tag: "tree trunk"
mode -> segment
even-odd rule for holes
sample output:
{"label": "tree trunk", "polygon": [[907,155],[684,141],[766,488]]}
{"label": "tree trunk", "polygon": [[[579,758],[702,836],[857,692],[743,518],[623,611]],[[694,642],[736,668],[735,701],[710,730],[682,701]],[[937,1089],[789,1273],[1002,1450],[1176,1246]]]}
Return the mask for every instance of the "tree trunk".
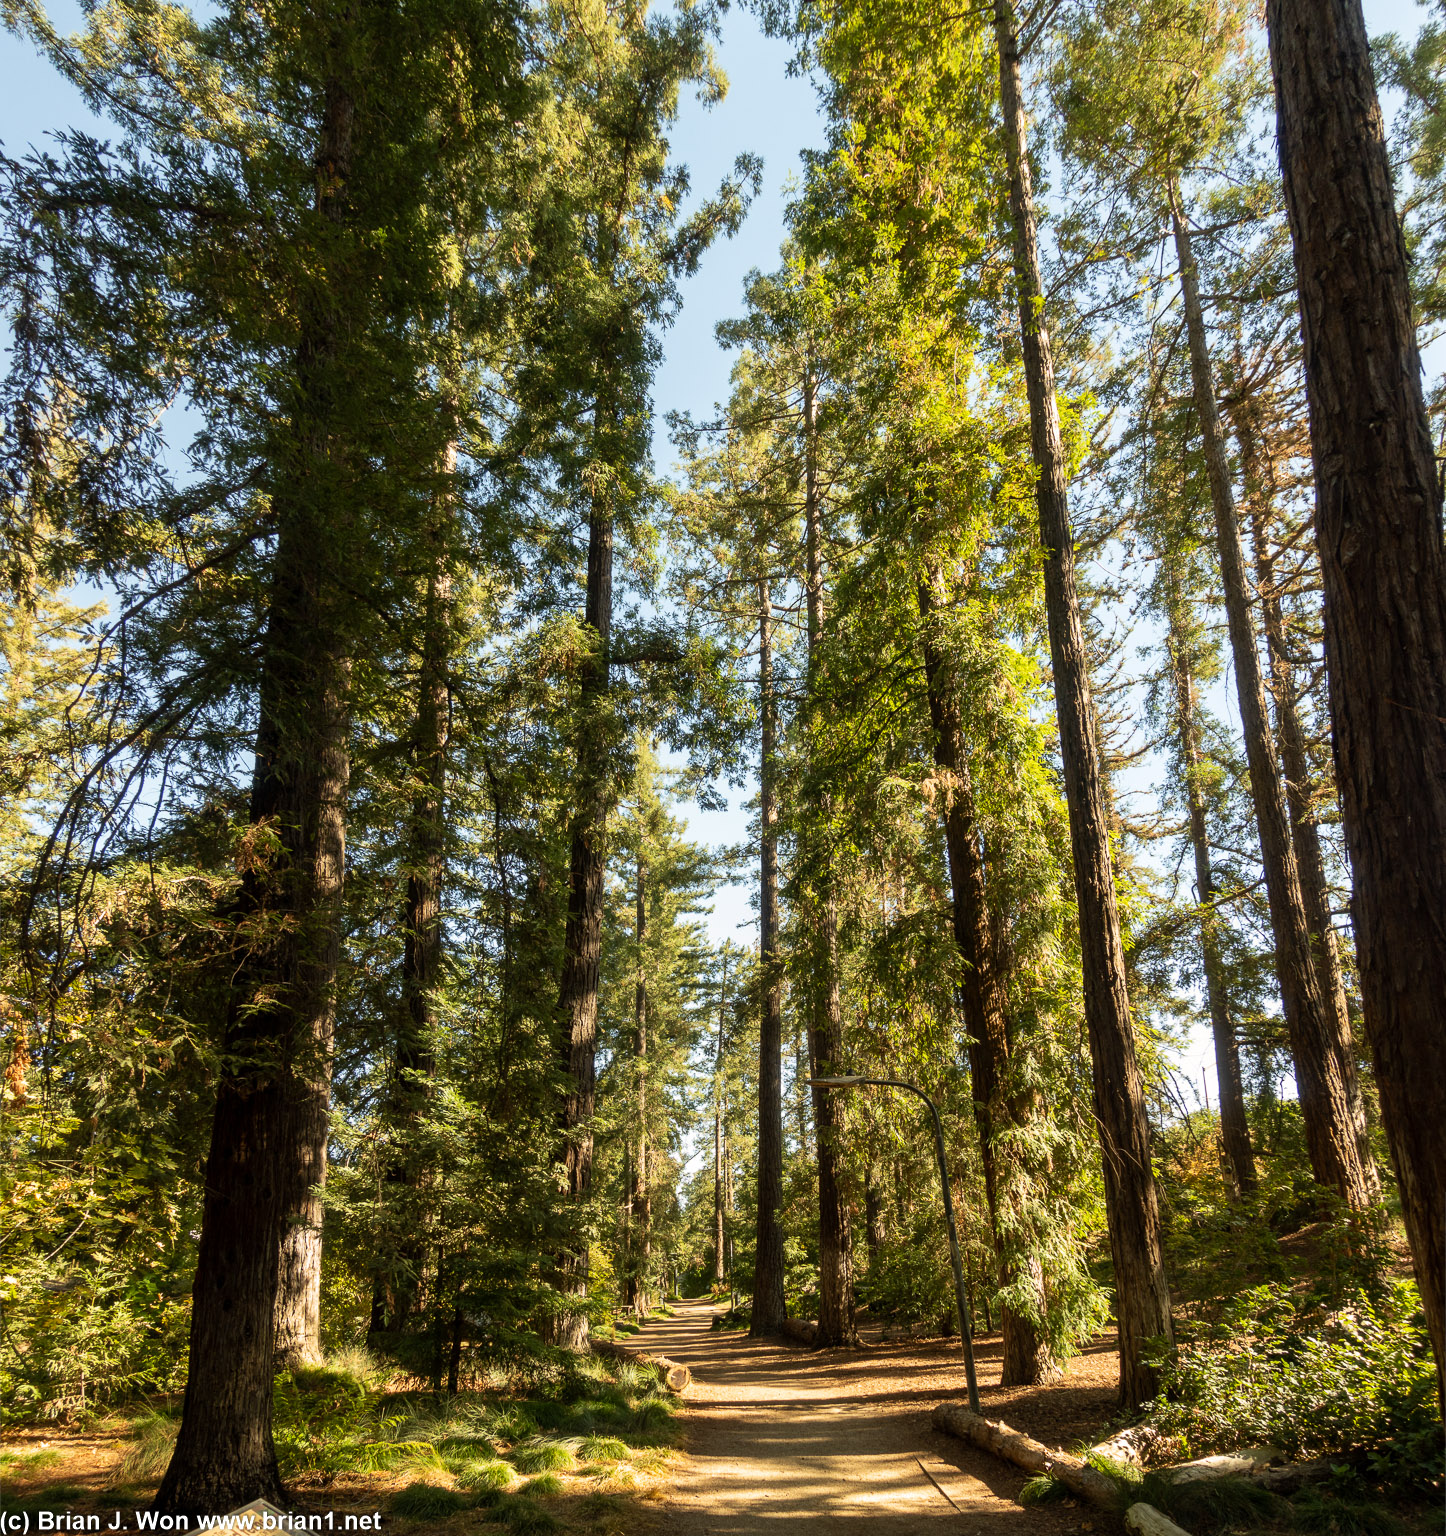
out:
{"label": "tree trunk", "polygon": [[996,0],[995,13],[1023,356],[1030,410],[1052,664],[1080,925],[1086,1023],[1089,1036],[1119,1325],[1122,1403],[1133,1408],[1157,1394],[1159,1374],[1144,1363],[1143,1350],[1151,1337],[1173,1338],[1169,1291],[1162,1257],[1160,1219],[1150,1157],[1149,1132],[1133,1034],[1107,830],[1067,502],[1067,481],[1041,281],[1015,22],[1009,0]]}
{"label": "tree trunk", "polygon": [[[999,1201],[1017,1202],[1023,1169],[1001,1169],[1000,1136],[1013,1131],[1027,1134],[1031,1119],[1027,1099],[1006,1089],[1010,1050],[1005,974],[999,963],[988,906],[985,866],[977,827],[958,691],[938,636],[935,614],[942,596],[943,578],[935,569],[917,591],[935,764],[945,778],[943,817],[952,888],[954,937],[963,962],[963,1009],[968,1033],[971,1086],[1000,1289],[1028,1285],[1037,1319],[1044,1319],[1046,1304],[1042,1267],[1035,1254],[1018,1252],[1018,1237],[1012,1244],[1001,1234]],[[1046,1383],[1060,1374],[1047,1343],[1035,1321],[1011,1307],[1002,1306],[1003,1354],[1001,1387]],[[1018,1234],[1023,1224],[1016,1218],[1008,1224]]]}
{"label": "tree trunk", "polygon": [[1278,141],[1300,293],[1305,370],[1317,491],[1316,528],[1324,586],[1324,629],[1338,789],[1354,877],[1354,918],[1366,1031],[1438,1374],[1438,1391],[1446,1404],[1446,1123],[1440,1087],[1446,1079],[1446,558],[1442,543],[1442,501],[1422,393],[1404,245],[1392,196],[1387,150],[1359,0],[1268,0],[1266,9],[1278,113]]}
{"label": "tree trunk", "polygon": [[[577,799],[572,818],[568,902],[561,983],[557,1010],[560,1059],[565,1085],[558,1118],[567,1195],[573,1209],[575,1239],[557,1258],[557,1288],[566,1296],[585,1297],[588,1284],[588,1253],[584,1209],[591,1186],[597,1031],[611,734],[606,716],[610,686],[609,646],[612,611],[613,515],[607,489],[596,491],[590,503],[585,619],[593,646],[582,666],[577,745]],[[553,1343],[578,1351],[587,1347],[588,1325],[585,1313],[563,1311],[548,1318],[543,1331]],[[611,419],[604,400],[595,405],[595,430],[601,435]]]}
{"label": "tree trunk", "polygon": [[[851,1235],[848,1205],[841,1186],[841,1108],[835,1089],[812,1089],[817,1156],[819,1215],[819,1295],[818,1342],[827,1347],[857,1342],[854,1309]],[[837,906],[828,847],[816,840],[811,863],[805,859],[813,888],[809,893],[814,959],[810,1003],[812,1017],[808,1044],[811,1075],[828,1075],[842,1067],[843,1023],[838,979]],[[817,463],[817,379],[811,360],[804,368],[802,420],[805,456],[806,593],[808,636],[807,686],[810,716],[817,705],[819,653],[823,615],[822,500]]]}
{"label": "tree trunk", "polygon": [[[250,825],[259,834],[231,915],[238,934],[257,929],[234,975],[209,1156],[193,1300],[188,1376],[180,1432],[154,1507],[169,1514],[212,1514],[259,1498],[284,1501],[271,1430],[276,1301],[282,1249],[292,1213],[302,1210],[324,1167],[345,851],[350,665],[341,619],[343,595],[334,588],[344,507],[323,489],[336,475],[337,358],[343,327],[336,286],[304,295],[289,460],[272,502],[278,543],[262,664]],[[354,102],[334,78],[327,83],[317,161],[316,209],[328,223],[343,224],[353,148]]]}
{"label": "tree trunk", "polygon": [[651,1209],[648,1163],[649,1159],[647,1105],[647,994],[643,967],[647,920],[646,895],[646,864],[640,852],[636,874],[635,927],[638,972],[635,995],[635,1049],[637,1069],[636,1104],[638,1131],[638,1147],[631,1198],[632,1217],[636,1234],[628,1272],[628,1303],[636,1308],[639,1317],[645,1317],[648,1309],[647,1278],[651,1255]]}
{"label": "tree trunk", "polygon": [[1257,587],[1263,614],[1291,831],[1314,962],[1343,1067],[1347,1102],[1370,1199],[1379,1197],[1380,1180],[1371,1146],[1334,926],[1323,854],[1313,805],[1312,785],[1303,729],[1297,705],[1294,670],[1269,544],[1268,513],[1269,483],[1274,477],[1257,434],[1252,402],[1242,401],[1236,407],[1235,422],[1241,449],[1251,519]]}
{"label": "tree trunk", "polygon": [[1312,1169],[1317,1182],[1335,1191],[1353,1210],[1364,1210],[1370,1203],[1369,1184],[1362,1170],[1346,1087],[1347,1077],[1336,1021],[1329,1016],[1317,974],[1271,736],[1258,649],[1251,620],[1242,545],[1215,400],[1206,333],[1190,237],[1173,185],[1170,190],[1171,216],[1183,290],[1195,405],[1204,445],[1243,734],[1275,944],[1276,966]]}
{"label": "tree trunk", "polygon": [[[442,964],[441,898],[446,869],[445,805],[451,702],[449,671],[453,571],[445,549],[451,490],[446,487],[432,532],[436,549],[425,602],[417,704],[412,743],[412,767],[415,789],[406,832],[406,889],[402,915],[401,1005],[386,1112],[391,1146],[384,1178],[400,1208],[392,1213],[396,1236],[384,1292],[390,1299],[390,1328],[403,1330],[417,1302],[417,1282],[425,1263],[425,1248],[417,1230],[415,1210],[404,1192],[416,1189],[421,1177],[414,1150],[418,1125],[425,1112],[435,1066],[436,996]],[[456,439],[452,439],[443,466],[448,480],[456,473]]]}
{"label": "tree trunk", "polygon": [[865,1204],[866,1242],[870,1267],[874,1266],[887,1239],[884,1193],[877,1168],[871,1164],[866,1173],[865,1186]]}
{"label": "tree trunk", "polygon": [[759,622],[759,676],[761,728],[760,785],[760,926],[759,957],[762,987],[758,1081],[757,1226],[750,1336],[761,1337],[777,1334],[786,1316],[783,1238],[781,1216],[783,1193],[783,1137],[782,1076],[783,1016],[779,950],[777,816],[775,793],[775,703],[772,675],[772,609],[768,579],[758,579]]}
{"label": "tree trunk", "polygon": [[1203,789],[1195,683],[1186,638],[1179,630],[1176,594],[1172,594],[1168,646],[1176,693],[1176,723],[1194,856],[1202,954],[1215,1054],[1223,1142],[1227,1172],[1237,1194],[1252,1193],[1257,1183],[1246,1112],[1237,1040],[1231,1019],[1219,946],[1214,880]]}
{"label": "tree trunk", "polygon": [[728,956],[726,950],[723,957],[723,973],[720,987],[718,1029],[715,1053],[714,1086],[714,1284],[721,1286],[725,1277],[725,1182],[723,1132],[724,1086],[723,1066],[726,1010]]}

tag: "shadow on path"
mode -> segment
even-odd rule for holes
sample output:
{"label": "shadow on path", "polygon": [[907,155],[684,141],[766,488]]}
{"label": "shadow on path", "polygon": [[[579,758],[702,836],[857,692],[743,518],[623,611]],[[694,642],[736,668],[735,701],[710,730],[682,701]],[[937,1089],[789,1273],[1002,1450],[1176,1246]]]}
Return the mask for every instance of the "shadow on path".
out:
{"label": "shadow on path", "polygon": [[[932,1430],[928,1414],[939,1400],[963,1396],[962,1356],[941,1345],[815,1352],[711,1329],[716,1304],[682,1303],[673,1317],[655,1319],[628,1343],[687,1365],[695,1378],[685,1397],[686,1451],[674,1491],[664,1508],[664,1527],[680,1536],[792,1536],[824,1531],[889,1536],[1047,1536],[1097,1529],[1090,1516],[1070,1508],[1024,1509],[1014,1501],[1023,1477],[999,1462]],[[980,1341],[981,1381],[998,1383],[998,1345]]]}

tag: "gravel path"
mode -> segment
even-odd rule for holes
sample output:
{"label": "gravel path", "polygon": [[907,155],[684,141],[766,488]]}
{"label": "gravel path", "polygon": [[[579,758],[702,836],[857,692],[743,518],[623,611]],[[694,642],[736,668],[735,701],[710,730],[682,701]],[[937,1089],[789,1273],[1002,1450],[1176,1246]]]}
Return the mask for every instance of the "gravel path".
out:
{"label": "gravel path", "polygon": [[[817,1532],[879,1536],[1052,1536],[1103,1529],[1095,1515],[1065,1505],[1025,1510],[1014,1501],[1023,1477],[987,1456],[931,1429],[928,1414],[939,1400],[964,1396],[962,1357],[956,1346],[910,1344],[818,1353],[710,1330],[717,1306],[689,1302],[671,1318],[654,1320],[631,1343],[689,1366],[695,1381],[686,1394],[684,1451],[672,1493],[662,1512],[663,1529],[678,1536],[791,1536]],[[992,1365],[985,1345],[980,1363],[981,1386],[998,1377],[997,1350]]]}

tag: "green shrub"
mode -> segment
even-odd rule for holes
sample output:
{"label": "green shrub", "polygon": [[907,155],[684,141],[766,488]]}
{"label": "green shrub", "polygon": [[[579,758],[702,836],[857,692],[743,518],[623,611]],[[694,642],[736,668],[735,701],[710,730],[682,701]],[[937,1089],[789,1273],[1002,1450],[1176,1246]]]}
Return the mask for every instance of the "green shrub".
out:
{"label": "green shrub", "polygon": [[437,1485],[419,1481],[411,1484],[394,1495],[390,1502],[391,1512],[411,1519],[439,1519],[468,1508],[471,1501],[462,1493]]}
{"label": "green shrub", "polygon": [[492,1439],[511,1442],[537,1435],[541,1427],[530,1411],[530,1405],[519,1403],[500,1403],[480,1406],[468,1417],[478,1431]]}
{"label": "green shrub", "polygon": [[645,1431],[653,1429],[670,1422],[673,1415],[672,1407],[663,1399],[656,1397],[650,1397],[642,1400],[634,1411],[633,1422],[637,1429]]}
{"label": "green shrub", "polygon": [[552,1513],[536,1501],[512,1497],[499,1506],[500,1519],[515,1536],[547,1536],[561,1528],[560,1524]]}
{"label": "green shrub", "polygon": [[563,1493],[563,1483],[556,1473],[548,1472],[532,1478],[517,1491],[521,1495],[531,1497],[551,1497]]}
{"label": "green shrub", "polygon": [[1149,1407],[1150,1422],[1163,1433],[1179,1436],[1194,1455],[1268,1442],[1292,1457],[1336,1456],[1347,1459],[1374,1483],[1401,1491],[1431,1492],[1442,1487],[1441,1420],[1436,1397],[1434,1367],[1415,1286],[1404,1282],[1385,1287],[1379,1302],[1358,1291],[1347,1305],[1334,1312],[1300,1311],[1282,1286],[1260,1286],[1237,1297],[1212,1337],[1182,1344],[1176,1360],[1163,1362],[1162,1395]]}
{"label": "green shrub", "polygon": [[510,1454],[512,1462],[521,1472],[529,1474],[562,1470],[571,1470],[577,1465],[574,1451],[564,1442],[545,1439],[539,1437],[514,1447]]}
{"label": "green shrub", "polygon": [[626,1460],[629,1454],[627,1446],[620,1440],[612,1437],[591,1436],[583,1440],[579,1453],[588,1460],[610,1460],[619,1461]]}
{"label": "green shrub", "polygon": [[929,1323],[953,1314],[954,1298],[951,1265],[942,1224],[917,1223],[910,1241],[884,1246],[875,1257],[868,1277],[868,1296],[871,1315],[899,1324]]}
{"label": "green shrub", "polygon": [[515,1475],[513,1468],[503,1461],[492,1459],[466,1462],[455,1471],[458,1485],[470,1492],[480,1492],[486,1489],[505,1490],[510,1487]]}
{"label": "green shrub", "polygon": [[171,1458],[179,1428],[179,1415],[163,1408],[146,1407],[132,1420],[131,1439],[111,1477],[111,1485],[145,1483],[160,1479]]}

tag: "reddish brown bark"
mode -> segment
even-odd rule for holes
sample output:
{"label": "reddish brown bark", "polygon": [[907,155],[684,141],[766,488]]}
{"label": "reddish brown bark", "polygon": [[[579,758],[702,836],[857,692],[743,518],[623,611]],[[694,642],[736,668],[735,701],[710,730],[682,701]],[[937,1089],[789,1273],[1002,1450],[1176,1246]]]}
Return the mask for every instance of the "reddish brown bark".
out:
{"label": "reddish brown bark", "polygon": [[636,863],[635,930],[638,973],[635,988],[635,1028],[637,1151],[630,1194],[631,1237],[625,1299],[642,1316],[648,1312],[647,1278],[651,1260],[651,1191],[649,1179],[649,1157],[647,1079],[647,992],[643,966],[647,924],[646,864],[640,853]]}
{"label": "reddish brown bark", "polygon": [[1316,529],[1324,589],[1324,631],[1338,791],[1355,880],[1354,915],[1366,1031],[1438,1373],[1438,1387],[1446,1403],[1446,911],[1446,574],[1440,490],[1424,404],[1404,245],[1392,193],[1388,154],[1359,0],[1268,0],[1266,10],[1277,107],[1279,149],[1298,280],[1316,491]]}
{"label": "reddish brown bark", "polygon": [[[1001,1291],[1027,1284],[1033,1293],[1035,1314],[1043,1319],[1046,1303],[1042,1267],[1034,1256],[1012,1254],[1000,1231],[999,1208],[1023,1173],[1000,1169],[1000,1137],[1012,1130],[1026,1130],[1031,1119],[1028,1097],[1005,1091],[1011,1051],[1006,976],[998,954],[989,909],[985,866],[974,804],[958,691],[934,622],[942,591],[942,578],[935,571],[919,589],[923,655],[933,735],[933,758],[943,780],[943,819],[952,886],[954,938],[964,964],[962,988],[973,1101]],[[1054,1379],[1060,1373],[1037,1323],[1014,1308],[1002,1307],[1003,1358],[1001,1386],[1036,1384]]]}
{"label": "reddish brown bark", "polygon": [[[256,753],[249,818],[254,837],[232,918],[247,948],[234,976],[209,1156],[195,1281],[186,1394],[175,1451],[154,1503],[171,1514],[216,1514],[259,1497],[284,1499],[270,1427],[276,1304],[283,1242],[293,1218],[304,1209],[324,1169],[345,850],[350,669],[337,568],[345,509],[328,490],[336,473],[337,356],[342,342],[339,291],[322,285],[304,297],[296,377],[296,407],[273,505],[278,541],[262,662]],[[353,155],[354,103],[348,89],[334,79],[327,84],[317,159],[316,210],[328,224],[343,224]]]}
{"label": "reddish brown bark", "polygon": [[1297,703],[1295,669],[1287,638],[1285,619],[1275,574],[1268,525],[1273,469],[1257,434],[1254,401],[1237,401],[1233,414],[1241,450],[1250,516],[1257,590],[1264,622],[1286,798],[1313,958],[1343,1067],[1347,1102],[1369,1196],[1374,1201],[1381,1185],[1370,1141],[1335,930],[1332,921],[1330,894],[1314,805],[1314,794],[1304,732]]}
{"label": "reddish brown bark", "polygon": [[1060,429],[1049,334],[1045,318],[1015,19],[1009,0],[996,0],[994,10],[1022,348],[1029,404],[1052,667],[1080,926],[1086,1027],[1089,1036],[1119,1325],[1122,1403],[1133,1408],[1157,1394],[1159,1374],[1144,1362],[1145,1347],[1151,1338],[1173,1339],[1169,1290],[1163,1262],[1159,1212],[1150,1156],[1149,1133],[1130,1012],[1117,908],[1067,500],[1067,474]]}
{"label": "reddish brown bark", "polygon": [[[816,1145],[819,1221],[819,1296],[818,1343],[838,1346],[856,1341],[850,1212],[842,1187],[841,1105],[835,1090],[816,1088],[812,1091]],[[811,1076],[834,1074],[842,1068],[843,1024],[838,976],[837,913],[829,850],[813,829],[799,839],[812,866],[806,874],[811,887],[807,902],[813,941],[808,1049]],[[818,469],[817,418],[817,379],[811,360],[804,366],[803,414],[806,561],[805,584],[808,648],[807,681],[810,713],[817,702],[823,615],[822,497]]]}
{"label": "reddish brown bark", "polygon": [[[602,922],[610,780],[608,761],[611,735],[606,717],[610,682],[609,648],[612,611],[614,526],[607,490],[601,490],[591,498],[584,620],[592,647],[582,666],[576,749],[576,799],[572,814],[568,901],[562,972],[557,1009],[559,1054],[565,1084],[558,1112],[566,1196],[579,1224],[591,1185],[596,1078],[596,1045],[602,946]],[[585,1297],[589,1270],[586,1237],[580,1232],[557,1258],[557,1288],[566,1296]],[[588,1325],[585,1313],[562,1311],[545,1321],[544,1331],[552,1343],[580,1350],[587,1345]],[[603,401],[594,408],[599,433],[611,419]]]}
{"label": "reddish brown bark", "polygon": [[758,1079],[757,1222],[750,1336],[765,1337],[778,1333],[786,1317],[783,1234],[781,1220],[783,1196],[783,1142],[782,1069],[783,1025],[779,943],[776,775],[776,707],[772,670],[772,607],[768,578],[758,580],[760,715],[761,719],[760,786],[760,929],[759,950],[761,1005]]}
{"label": "reddish brown bark", "polygon": [[1203,439],[1242,728],[1274,940],[1276,967],[1311,1164],[1316,1182],[1336,1192],[1352,1209],[1363,1210],[1370,1204],[1370,1183],[1362,1166],[1347,1088],[1348,1072],[1337,1021],[1330,1013],[1317,973],[1271,733],[1259,653],[1250,613],[1243,550],[1216,403],[1204,319],[1190,234],[1172,187],[1171,214],[1184,299],[1195,408]]}
{"label": "reddish brown bark", "polygon": [[1176,726],[1194,857],[1203,967],[1216,1063],[1222,1137],[1228,1174],[1237,1194],[1249,1194],[1257,1185],[1246,1111],[1237,1039],[1231,1018],[1219,945],[1215,887],[1204,792],[1201,783],[1202,765],[1194,674],[1186,644],[1176,627],[1174,611],[1170,613],[1169,651],[1176,692]]}

